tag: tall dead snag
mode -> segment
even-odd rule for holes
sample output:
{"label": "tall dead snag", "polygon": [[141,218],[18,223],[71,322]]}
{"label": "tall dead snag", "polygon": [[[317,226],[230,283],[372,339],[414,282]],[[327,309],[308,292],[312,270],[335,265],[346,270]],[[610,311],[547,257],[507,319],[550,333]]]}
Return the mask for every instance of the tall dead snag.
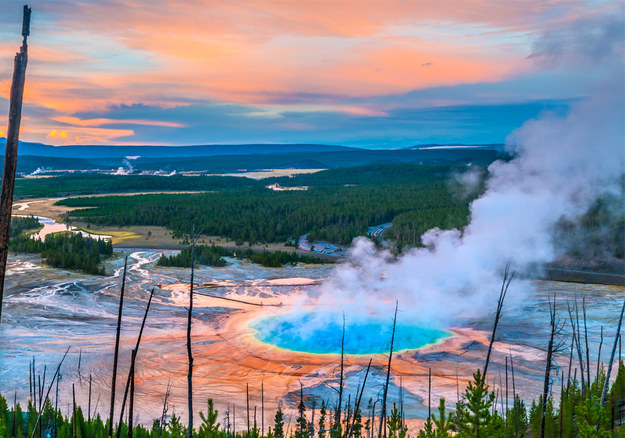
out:
{"label": "tall dead snag", "polygon": [[[261,381],[261,436],[264,436],[264,383],[265,382]],[[313,412],[313,417],[314,415],[314,410]]]}
{"label": "tall dead snag", "polygon": [[343,392],[344,366],[344,351],[345,329],[345,316],[343,312],[342,340],[341,343],[341,353],[340,370],[339,393],[338,405],[337,405],[335,417],[335,430],[338,437],[342,435],[340,431],[341,425],[342,396]]}
{"label": "tall dead snag", "polygon": [[505,399],[506,397],[505,406],[505,418],[507,418],[508,411],[509,407],[508,402],[509,397],[508,388],[509,388],[508,381],[508,358],[506,355],[505,362]]}
{"label": "tall dead snag", "polygon": [[346,434],[349,438],[351,438],[353,431],[357,415],[360,409],[360,405],[361,401],[364,391],[368,375],[370,370],[372,359],[370,359],[365,375],[363,383],[357,400],[355,406],[353,419],[351,425]]}
{"label": "tall dead snag", "polygon": [[[45,399],[48,399],[50,392],[55,381],[57,381],[57,400],[58,398],[58,380],[57,378],[61,367],[71,347],[68,347],[59,364],[53,376],[45,396]],[[33,429],[31,436],[31,438],[34,438],[36,432],[41,420],[41,415],[43,411],[39,410],[37,420]]]}
{"label": "tall dead snag", "polygon": [[587,382],[589,389],[591,384],[590,373],[590,361],[589,354],[588,335],[587,326],[586,305],[585,296],[582,296],[582,308],[583,314],[584,330],[584,334],[586,354],[586,362]]}
{"label": "tall dead snag", "polygon": [[168,382],[165,395],[163,399],[163,407],[159,425],[158,438],[160,438],[162,434],[164,427],[165,416],[166,416],[169,407],[168,404],[168,400],[170,395],[171,389],[171,383],[169,380]]}
{"label": "tall dead snag", "polygon": [[15,56],[14,69],[10,94],[9,114],[2,185],[0,201],[0,320],[1,322],[4,282],[8,252],[9,237],[16,169],[23,96],[26,68],[28,59],[27,48],[27,38],[30,33],[30,24],[31,8],[24,4],[22,30],[23,41],[19,52]]}
{"label": "tall dead snag", "polygon": [[516,393],[515,380],[513,360],[512,356],[510,354],[511,375],[512,379],[513,397],[513,405],[514,427],[514,434],[515,438],[518,437],[518,415],[517,417]]}
{"label": "tall dead snag", "polygon": [[562,343],[554,343],[555,336],[561,332],[562,326],[559,326],[556,317],[556,297],[554,294],[553,301],[549,300],[550,320],[550,337],[547,352],[547,356],[544,380],[542,399],[541,428],[540,426],[540,437],[544,438],[545,434],[546,414],[550,383],[550,377],[554,353],[560,350]]}
{"label": "tall dead snag", "polygon": [[569,314],[569,318],[574,336],[575,346],[577,350],[578,360],[580,368],[581,391],[583,400],[586,396],[586,385],[584,369],[584,362],[582,356],[580,338],[579,321],[577,309],[577,301],[576,303],[576,323],[573,319],[572,311],[569,303],[567,303],[568,310]]}
{"label": "tall dead snag", "polygon": [[601,359],[601,355],[603,340],[603,324],[601,327],[600,340],[600,342],[598,350],[598,355],[597,364],[596,377],[598,378],[599,376]]}
{"label": "tall dead snag", "polygon": [[112,375],[111,392],[110,404],[109,425],[109,429],[108,434],[109,438],[113,437],[114,411],[115,397],[116,381],[118,360],[120,336],[122,318],[124,294],[126,277],[128,256],[126,256],[124,260],[124,266],[122,278],[122,283],[120,295],[120,301],[118,315],[115,346]]}
{"label": "tall dead snag", "polygon": [[192,438],[193,432],[193,385],[192,380],[193,364],[193,360],[191,340],[192,313],[193,309],[193,298],[194,276],[194,256],[196,240],[195,231],[195,225],[193,225],[192,234],[191,274],[190,283],[189,303],[187,327],[187,343],[188,365],[188,374],[187,378],[188,382],[188,438]]}
{"label": "tall dead snag", "polygon": [[615,354],[621,331],[621,327],[625,310],[625,300],[624,300],[619,319],[615,336],[615,339],[611,353],[610,359],[607,366],[606,378],[604,384],[602,392],[601,401],[601,406],[605,405],[606,398],[610,379],[612,366],[614,361]]}
{"label": "tall dead snag", "polygon": [[387,374],[384,388],[382,404],[382,409],[379,427],[379,432],[378,436],[382,436],[382,430],[384,427],[384,438],[386,438],[386,429],[384,425],[386,417],[386,405],[388,389],[389,384],[390,380],[390,375],[392,360],[393,348],[395,332],[398,307],[398,302],[396,302],[396,306],[393,324],[392,334],[390,348],[388,366],[387,370]]}
{"label": "tall dead snag", "polygon": [[77,417],[75,391],[75,386],[73,383],[72,386],[73,408],[72,423],[72,438],[77,438]]}
{"label": "tall dead snag", "polygon": [[514,271],[510,272],[512,261],[508,260],[505,267],[504,272],[501,288],[496,311],[494,324],[490,341],[486,359],[483,374],[483,375],[486,380],[486,375],[491,356],[492,348],[494,341],[499,320],[500,320],[504,301],[510,284],[514,276]]}
{"label": "tall dead snag", "polygon": [[246,383],[246,399],[247,419],[247,431],[248,437],[250,434],[250,413],[249,394],[249,385],[250,384]]}
{"label": "tall dead snag", "polygon": [[91,406],[92,386],[92,376],[90,373],[89,378],[89,382],[88,401],[88,423],[92,422],[91,421]]}
{"label": "tall dead snag", "polygon": [[[133,383],[134,381],[136,357],[137,356],[144,328],[151,303],[154,293],[155,288],[152,288],[148,302],[146,308],[140,329],[135,347],[132,351],[131,360],[131,364],[126,385],[123,399],[121,407],[119,425],[121,426],[125,409],[128,393],[131,386],[131,377]],[[120,437],[121,429],[119,426],[117,432],[117,437]]]}
{"label": "tall dead snag", "polygon": [[[134,369],[133,365],[129,376],[130,384],[130,398],[129,402],[128,425],[128,438],[133,438],[133,428],[134,406],[134,392],[135,388]],[[136,357],[136,350],[132,350],[132,360],[134,366],[134,361]]]}

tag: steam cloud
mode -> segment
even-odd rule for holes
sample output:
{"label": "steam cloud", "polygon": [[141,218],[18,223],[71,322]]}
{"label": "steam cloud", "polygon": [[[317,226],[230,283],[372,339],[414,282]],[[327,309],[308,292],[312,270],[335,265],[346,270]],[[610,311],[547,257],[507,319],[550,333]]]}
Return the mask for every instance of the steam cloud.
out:
{"label": "steam cloud", "polygon": [[[388,252],[377,251],[370,240],[361,238],[355,242],[348,262],[339,266],[321,289],[317,305],[351,314],[360,312],[392,314],[396,298],[413,321],[444,326],[455,315],[493,311],[501,283],[501,273],[507,260],[512,259],[514,269],[521,274],[529,273],[558,256],[553,234],[556,223],[562,218],[573,219],[583,214],[598,196],[611,193],[621,200],[620,183],[625,167],[624,102],[623,66],[621,56],[610,57],[605,48],[622,53],[623,39],[603,45],[596,40],[622,34],[623,23],[619,21],[620,29],[611,18],[605,32],[595,32],[596,38],[587,42],[586,51],[576,51],[575,64],[584,53],[593,61],[608,59],[604,71],[609,78],[603,79],[590,98],[575,103],[564,118],[550,113],[527,122],[507,139],[508,148],[515,156],[510,162],[498,161],[491,164],[485,194],[471,204],[470,224],[462,231],[433,229],[421,236],[425,248],[413,249],[394,261]],[[575,51],[580,39],[573,36],[574,23],[570,29],[560,29],[553,35],[543,37],[537,44],[536,59],[546,56],[549,64],[566,63],[570,54],[563,46]],[[524,285],[517,280],[509,299],[519,298]],[[593,47],[601,47],[601,53],[593,52]]]}

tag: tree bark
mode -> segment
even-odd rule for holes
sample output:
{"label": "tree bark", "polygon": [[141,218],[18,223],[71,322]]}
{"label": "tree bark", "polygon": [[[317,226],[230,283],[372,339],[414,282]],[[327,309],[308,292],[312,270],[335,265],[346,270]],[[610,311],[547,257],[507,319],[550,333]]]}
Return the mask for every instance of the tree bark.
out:
{"label": "tree bark", "polygon": [[14,61],[14,69],[10,94],[9,114],[2,185],[0,199],[0,323],[2,316],[4,282],[6,270],[11,219],[18,149],[24,86],[26,69],[28,60],[27,45],[27,38],[30,33],[30,21],[31,9],[25,4],[23,12],[22,34],[23,40],[20,52],[16,54]]}
{"label": "tree bark", "polygon": [[110,405],[109,424],[108,437],[112,438],[113,434],[114,414],[115,395],[119,348],[121,324],[122,321],[123,305],[125,286],[127,267],[127,255],[124,261],[124,265],[121,290],[120,295],[120,301],[118,315],[114,355],[112,377]]}

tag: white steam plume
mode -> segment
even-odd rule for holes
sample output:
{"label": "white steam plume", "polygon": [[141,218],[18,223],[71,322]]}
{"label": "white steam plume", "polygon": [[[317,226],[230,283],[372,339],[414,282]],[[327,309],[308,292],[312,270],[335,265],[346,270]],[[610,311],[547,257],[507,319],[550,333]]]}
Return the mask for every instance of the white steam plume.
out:
{"label": "white steam plume", "polygon": [[[471,204],[470,224],[462,231],[433,229],[421,236],[425,248],[413,249],[393,262],[388,253],[377,251],[369,240],[360,238],[354,243],[349,261],[337,267],[330,278],[322,287],[318,302],[324,309],[331,308],[348,313],[359,312],[392,314],[395,298],[413,321],[436,325],[447,325],[453,316],[493,312],[501,283],[501,272],[507,260],[512,259],[514,269],[520,273],[529,273],[541,265],[553,261],[558,256],[553,236],[555,224],[562,218],[574,219],[583,214],[598,196],[611,192],[621,199],[619,181],[625,170],[625,128],[623,68],[608,68],[613,79],[604,81],[591,98],[575,103],[565,117],[548,114],[527,122],[507,139],[514,157],[510,162],[498,161],[490,165],[485,194]],[[508,299],[519,299],[524,285],[517,280],[512,287],[517,292]]]}

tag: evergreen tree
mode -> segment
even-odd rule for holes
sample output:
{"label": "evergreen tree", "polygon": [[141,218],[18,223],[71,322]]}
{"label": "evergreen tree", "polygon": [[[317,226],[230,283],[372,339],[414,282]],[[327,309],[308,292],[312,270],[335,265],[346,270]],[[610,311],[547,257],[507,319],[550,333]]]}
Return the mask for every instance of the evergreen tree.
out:
{"label": "evergreen tree", "polygon": [[283,413],[280,406],[279,406],[274,418],[274,430],[275,438],[284,438],[284,418]]}
{"label": "evergreen tree", "polygon": [[488,436],[491,419],[491,415],[490,411],[496,395],[488,392],[488,387],[485,382],[485,379],[479,368],[473,375],[474,380],[469,382],[462,400],[458,403],[456,413],[454,417],[454,425],[458,435],[464,438],[475,438]]}
{"label": "evergreen tree", "polygon": [[213,401],[210,397],[207,401],[207,412],[206,416],[201,410],[199,414],[203,424],[200,425],[198,436],[200,438],[214,438],[219,430],[220,425],[217,421],[218,417],[218,410],[215,411]]}

